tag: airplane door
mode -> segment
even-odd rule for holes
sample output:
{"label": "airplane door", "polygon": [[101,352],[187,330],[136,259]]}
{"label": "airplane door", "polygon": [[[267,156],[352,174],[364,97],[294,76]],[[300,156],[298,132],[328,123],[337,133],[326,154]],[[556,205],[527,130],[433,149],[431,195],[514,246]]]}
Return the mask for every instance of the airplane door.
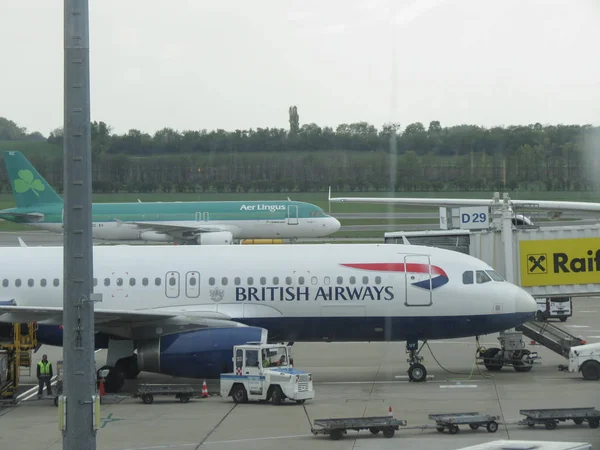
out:
{"label": "airplane door", "polygon": [[186,275],[186,296],[191,298],[195,298],[199,297],[200,291],[199,287],[200,285],[200,274],[197,272],[188,272]]}
{"label": "airplane door", "polygon": [[168,272],[165,276],[165,284],[166,296],[170,298],[175,298],[179,296],[180,282],[180,277],[178,272]]}
{"label": "airplane door", "polygon": [[430,259],[428,255],[404,255],[406,293],[405,302],[405,306],[432,306],[432,286],[431,281],[432,277],[431,270]]}
{"label": "airplane door", "polygon": [[291,205],[289,206],[288,207],[288,225],[297,225],[298,223],[298,206],[296,205]]}

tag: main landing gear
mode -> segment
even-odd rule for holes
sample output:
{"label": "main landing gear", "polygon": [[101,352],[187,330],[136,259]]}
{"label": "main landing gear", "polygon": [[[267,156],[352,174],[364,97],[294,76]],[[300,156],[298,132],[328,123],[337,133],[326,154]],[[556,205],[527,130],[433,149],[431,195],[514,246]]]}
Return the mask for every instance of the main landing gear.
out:
{"label": "main landing gear", "polygon": [[425,359],[419,355],[427,341],[424,341],[420,349],[418,346],[418,341],[408,341],[406,345],[406,351],[409,355],[407,361],[409,364],[409,368],[407,372],[409,377],[410,381],[417,382],[421,382],[426,381],[427,375],[427,371],[425,367],[421,362]]}

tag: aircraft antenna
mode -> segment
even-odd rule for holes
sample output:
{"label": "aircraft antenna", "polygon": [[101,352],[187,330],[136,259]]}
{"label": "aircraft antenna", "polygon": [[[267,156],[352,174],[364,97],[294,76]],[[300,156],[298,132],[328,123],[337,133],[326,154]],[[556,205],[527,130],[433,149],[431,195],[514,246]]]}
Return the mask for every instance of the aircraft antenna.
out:
{"label": "aircraft antenna", "polygon": [[84,449],[96,450],[95,402],[100,403],[96,394],[96,380],[94,350],[94,298],[92,282],[93,276],[92,219],[90,100],[89,47],[89,9],[88,0],[64,0],[64,213],[64,238],[63,313],[64,391],[59,400],[60,420],[64,450]]}

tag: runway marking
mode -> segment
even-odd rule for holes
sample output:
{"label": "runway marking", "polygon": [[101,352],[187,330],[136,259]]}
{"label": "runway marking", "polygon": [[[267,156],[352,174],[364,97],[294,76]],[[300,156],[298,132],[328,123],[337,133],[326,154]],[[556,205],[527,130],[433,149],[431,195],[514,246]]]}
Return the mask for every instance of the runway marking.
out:
{"label": "runway marking", "polygon": [[598,311],[596,310],[591,310],[587,311],[577,311],[580,313],[595,313]]}
{"label": "runway marking", "polygon": [[479,386],[477,385],[440,385],[440,388],[476,388]]}
{"label": "runway marking", "polygon": [[258,441],[267,440],[273,440],[284,439],[304,437],[309,437],[313,434],[303,434],[301,435],[275,436],[274,437],[252,438],[232,440],[216,441],[210,442],[206,442],[202,445],[222,444],[242,442]]}
{"label": "runway marking", "polygon": [[566,325],[567,327],[576,328],[590,328],[590,326],[582,325]]}
{"label": "runway marking", "polygon": [[[19,402],[28,400],[38,394],[37,393],[39,388],[38,386],[35,386],[17,396],[17,401]],[[58,375],[55,375],[51,380],[51,385],[53,388],[56,384]]]}

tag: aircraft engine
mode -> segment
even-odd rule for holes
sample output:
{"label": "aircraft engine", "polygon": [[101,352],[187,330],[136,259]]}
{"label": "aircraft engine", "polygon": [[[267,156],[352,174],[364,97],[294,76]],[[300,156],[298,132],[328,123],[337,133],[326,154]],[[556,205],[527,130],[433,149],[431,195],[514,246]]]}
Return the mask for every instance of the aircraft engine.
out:
{"label": "aircraft engine", "polygon": [[159,338],[141,341],[137,342],[137,361],[139,370],[178,377],[197,378],[219,378],[221,373],[233,372],[233,346],[253,341],[260,342],[265,329],[256,327],[233,327],[231,328],[211,328],[177,334],[163,336]]}
{"label": "aircraft engine", "polygon": [[154,231],[145,231],[140,233],[140,239],[142,240],[156,242],[169,242],[173,240],[173,239],[170,235],[161,233]]}
{"label": "aircraft engine", "polygon": [[205,232],[207,233],[202,233],[197,236],[196,239],[197,244],[202,245],[233,245],[233,234],[230,232]]}

